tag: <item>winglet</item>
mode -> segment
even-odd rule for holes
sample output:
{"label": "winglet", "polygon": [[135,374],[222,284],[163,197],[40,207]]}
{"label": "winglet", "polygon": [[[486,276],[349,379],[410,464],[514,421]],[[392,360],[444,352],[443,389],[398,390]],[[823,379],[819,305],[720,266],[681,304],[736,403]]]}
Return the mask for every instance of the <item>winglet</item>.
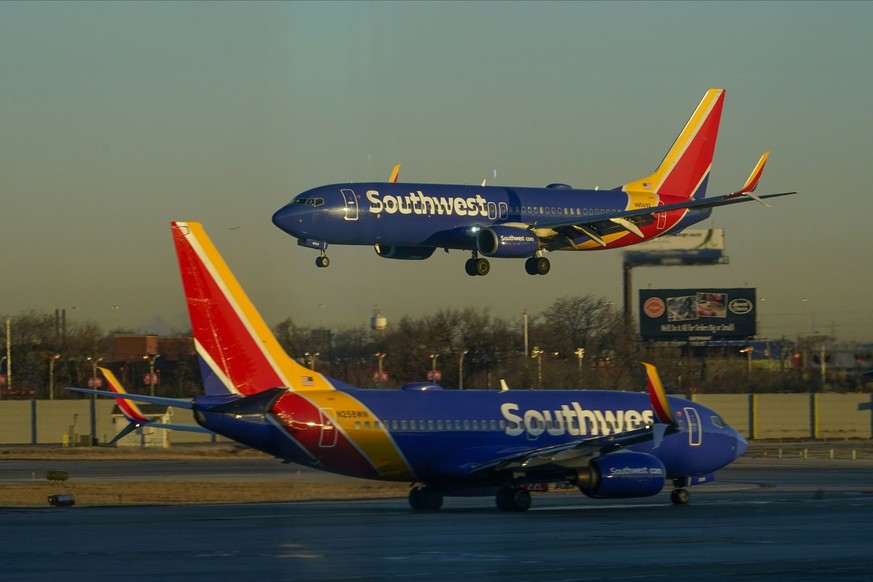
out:
{"label": "winglet", "polygon": [[756,188],[761,177],[762,173],[770,152],[768,151],[762,155],[743,187],[737,194],[745,195],[768,207],[772,206],[758,196],[753,193]]}
{"label": "winglet", "polygon": [[[132,422],[139,423],[148,421],[134,401],[121,397],[117,397],[116,402],[122,412],[127,419]],[[98,367],[107,381],[111,390],[119,395],[123,395],[127,394],[125,390],[114,374],[109,369],[102,367]]]}
{"label": "winglet", "polygon": [[647,375],[647,381],[651,404],[657,420],[657,422],[671,426],[676,424],[674,417],[655,366],[647,363],[643,362]]}
{"label": "winglet", "polygon": [[753,192],[757,186],[763,171],[763,169],[770,154],[770,151],[766,151],[761,157],[741,190],[741,192],[748,193]]}
{"label": "winglet", "polygon": [[398,181],[401,164],[398,164],[394,166],[389,178],[389,182],[394,183]]}

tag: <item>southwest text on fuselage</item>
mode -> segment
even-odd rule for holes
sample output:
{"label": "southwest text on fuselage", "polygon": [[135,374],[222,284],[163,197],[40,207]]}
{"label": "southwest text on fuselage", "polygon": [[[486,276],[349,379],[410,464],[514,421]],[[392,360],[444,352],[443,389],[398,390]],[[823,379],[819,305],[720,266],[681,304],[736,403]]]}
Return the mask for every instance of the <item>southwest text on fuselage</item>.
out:
{"label": "southwest text on fuselage", "polygon": [[500,408],[502,416],[508,422],[504,433],[509,436],[520,436],[526,434],[532,439],[546,433],[553,436],[569,435],[574,436],[592,436],[616,434],[654,423],[654,413],[650,410],[607,410],[585,409],[578,402],[574,401],[568,404],[562,404],[559,410],[540,410],[530,409],[521,411],[519,405],[514,403],[504,403]]}

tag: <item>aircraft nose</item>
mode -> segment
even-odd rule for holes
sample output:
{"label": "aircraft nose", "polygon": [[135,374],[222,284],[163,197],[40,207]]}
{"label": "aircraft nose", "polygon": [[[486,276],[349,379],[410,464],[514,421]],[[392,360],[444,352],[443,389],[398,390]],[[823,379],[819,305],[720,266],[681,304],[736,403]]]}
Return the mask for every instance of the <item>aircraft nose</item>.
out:
{"label": "aircraft nose", "polygon": [[272,217],[272,221],[275,226],[289,234],[294,234],[294,228],[296,223],[299,223],[299,217],[294,204],[287,204],[275,212]]}
{"label": "aircraft nose", "polygon": [[735,431],[736,445],[736,449],[735,458],[739,458],[744,454],[748,447],[748,444],[746,440],[742,435]]}

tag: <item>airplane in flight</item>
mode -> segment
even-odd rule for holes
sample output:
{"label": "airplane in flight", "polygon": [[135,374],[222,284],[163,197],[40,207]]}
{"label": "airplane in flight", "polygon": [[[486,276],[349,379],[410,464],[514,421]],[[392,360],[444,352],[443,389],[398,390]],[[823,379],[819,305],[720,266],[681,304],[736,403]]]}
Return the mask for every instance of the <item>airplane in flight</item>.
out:
{"label": "airplane in flight", "polygon": [[298,239],[298,245],[321,251],[315,265],[322,268],[329,266],[328,245],[373,245],[379,257],[420,261],[429,258],[438,248],[469,251],[472,256],[464,263],[467,274],[480,277],[490,272],[489,258],[526,258],[525,271],[532,275],[546,275],[551,268],[546,252],[562,250],[602,250],[628,246],[682,230],[709,217],[713,207],[794,194],[787,192],[757,196],[753,194],[768,154],[764,154],[746,184],[736,192],[710,198],[705,198],[725,95],[724,89],[709,89],[656,170],[651,175],[610,190],[574,188],[557,182],[544,188],[467,185],[398,183],[399,165],[395,167],[388,182],[333,184],[304,191],[272,215],[275,226]]}
{"label": "airplane in flight", "polygon": [[[205,392],[191,400],[127,394],[128,399],[191,409],[199,426],[285,461],[353,477],[410,483],[409,503],[414,510],[439,510],[445,496],[495,495],[497,507],[504,511],[525,511],[531,506],[530,486],[558,482],[570,483],[590,497],[608,499],[657,495],[670,482],[674,504],[688,503],[688,486],[712,481],[713,473],[745,453],[746,441],[715,412],[697,403],[666,395],[654,367],[645,363],[649,392],[573,390],[447,390],[432,382],[411,383],[399,389],[360,389],[306,368],[286,354],[199,223],[174,221],[171,226]],[[114,392],[69,387],[74,391],[116,397]]]}
{"label": "airplane in flight", "polygon": [[97,367],[107,380],[111,391],[116,394],[116,403],[128,423],[115,437],[108,442],[105,446],[111,446],[121,439],[135,430],[147,427],[160,429],[175,430],[213,434],[212,431],[198,425],[188,425],[164,423],[148,418],[140,409],[135,402],[124,397],[127,393],[123,386],[111,370],[104,367]]}

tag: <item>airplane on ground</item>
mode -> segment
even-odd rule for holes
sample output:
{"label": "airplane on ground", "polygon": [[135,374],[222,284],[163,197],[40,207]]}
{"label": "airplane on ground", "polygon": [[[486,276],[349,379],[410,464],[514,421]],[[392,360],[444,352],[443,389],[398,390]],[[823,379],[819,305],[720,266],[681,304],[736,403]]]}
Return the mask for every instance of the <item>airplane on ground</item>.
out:
{"label": "airplane on ground", "polygon": [[[645,363],[649,393],[582,390],[446,390],[431,382],[411,383],[399,389],[360,389],[306,368],[286,354],[198,222],[174,222],[171,227],[206,394],[190,400],[128,394],[129,399],[190,409],[200,426],[288,462],[355,477],[411,483],[409,502],[414,510],[438,510],[445,496],[494,495],[500,511],[526,511],[532,503],[528,488],[538,483],[567,482],[594,498],[619,498],[657,495],[669,481],[674,488],[670,496],[676,505],[689,502],[688,486],[711,481],[715,472],[743,454],[747,442],[715,412],[697,403],[666,395],[654,367]],[[112,392],[68,387],[77,392],[115,396]]]}
{"label": "airplane on ground", "polygon": [[116,401],[118,406],[128,423],[106,446],[111,446],[121,439],[135,430],[147,427],[170,430],[177,430],[213,434],[212,431],[198,425],[188,425],[163,423],[147,418],[134,401],[117,395],[127,395],[126,390],[111,370],[103,367],[98,367],[106,379],[112,392],[116,393]]}
{"label": "airplane on ground", "polygon": [[277,227],[298,239],[298,245],[320,250],[316,266],[328,267],[327,245],[373,245],[379,257],[420,261],[429,258],[437,248],[464,250],[472,252],[464,267],[469,276],[486,275],[490,270],[489,258],[526,258],[525,271],[532,275],[547,275],[551,266],[545,252],[561,250],[597,250],[624,247],[669,234],[674,234],[709,217],[713,207],[794,194],[790,192],[761,195],[753,195],[769,152],[763,156],[745,185],[735,192],[711,198],[705,197],[725,94],[723,89],[709,89],[654,174],[609,190],[575,189],[565,184],[555,183],[543,188],[465,185],[397,183],[399,165],[395,167],[388,182],[333,184],[302,192],[273,214],[272,221]]}

